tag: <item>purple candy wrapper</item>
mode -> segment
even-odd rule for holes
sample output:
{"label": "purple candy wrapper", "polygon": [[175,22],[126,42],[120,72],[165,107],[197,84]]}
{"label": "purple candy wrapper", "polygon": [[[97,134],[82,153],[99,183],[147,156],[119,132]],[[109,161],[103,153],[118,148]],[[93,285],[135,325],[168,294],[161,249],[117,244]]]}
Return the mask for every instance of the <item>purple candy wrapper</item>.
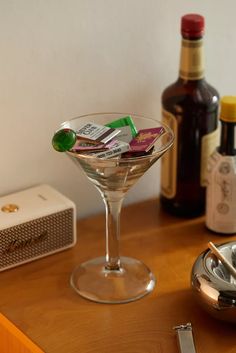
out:
{"label": "purple candy wrapper", "polygon": [[134,137],[130,143],[130,152],[147,152],[151,149],[158,138],[164,133],[165,129],[162,127],[158,127],[156,128],[151,128],[140,130],[139,130],[138,134],[135,138]]}

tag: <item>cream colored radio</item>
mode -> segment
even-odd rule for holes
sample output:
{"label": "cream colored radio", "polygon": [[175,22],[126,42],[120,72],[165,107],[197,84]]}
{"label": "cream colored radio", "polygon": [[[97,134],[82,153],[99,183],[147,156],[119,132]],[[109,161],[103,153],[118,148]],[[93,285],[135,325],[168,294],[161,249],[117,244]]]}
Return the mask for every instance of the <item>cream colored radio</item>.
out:
{"label": "cream colored radio", "polygon": [[5,196],[0,197],[0,271],[8,269],[61,251],[69,248],[75,245],[76,239],[76,211],[75,204],[70,200],[48,185],[40,185],[22,191]]}

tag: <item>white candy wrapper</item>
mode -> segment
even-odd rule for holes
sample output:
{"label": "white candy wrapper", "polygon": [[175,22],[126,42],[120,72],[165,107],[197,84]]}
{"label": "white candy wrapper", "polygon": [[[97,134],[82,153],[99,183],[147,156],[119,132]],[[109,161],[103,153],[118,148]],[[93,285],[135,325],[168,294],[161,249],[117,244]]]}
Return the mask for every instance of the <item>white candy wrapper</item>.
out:
{"label": "white candy wrapper", "polygon": [[100,158],[104,158],[106,159],[114,157],[128,151],[129,149],[129,144],[125,142],[121,141],[116,141],[116,143],[108,150],[96,153],[93,153],[92,155]]}
{"label": "white candy wrapper", "polygon": [[97,124],[90,122],[88,122],[77,130],[76,133],[79,138],[89,140],[105,143],[106,143],[112,139],[120,133],[120,130]]}

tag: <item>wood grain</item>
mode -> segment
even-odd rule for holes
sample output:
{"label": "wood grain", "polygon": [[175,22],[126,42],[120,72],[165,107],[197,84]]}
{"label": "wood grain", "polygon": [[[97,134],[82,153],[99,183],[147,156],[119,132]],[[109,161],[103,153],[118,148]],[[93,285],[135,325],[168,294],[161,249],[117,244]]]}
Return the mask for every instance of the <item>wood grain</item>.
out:
{"label": "wood grain", "polygon": [[135,257],[146,263],[157,277],[157,285],[151,294],[133,303],[114,305],[92,303],[78,296],[70,287],[69,280],[72,269],[78,264],[90,258],[103,255],[105,246],[104,237],[105,225],[104,214],[78,221],[78,242],[74,248],[2,273],[0,285],[0,311],[47,353],[178,353],[176,338],[173,326],[183,323],[192,322],[195,340],[198,353],[229,353],[236,352],[235,343],[235,326],[215,320],[202,310],[195,301],[190,286],[190,274],[193,263],[199,254],[206,249],[208,242],[220,243],[234,240],[235,237],[223,237],[209,232],[204,226],[204,217],[188,220],[171,217],[161,211],[157,200],[150,200],[123,209],[121,220],[121,255]]}
{"label": "wood grain", "polygon": [[0,313],[0,343],[1,353],[43,353],[43,351],[36,346],[28,337],[24,335],[22,331],[21,331],[14,325],[4,316]]}

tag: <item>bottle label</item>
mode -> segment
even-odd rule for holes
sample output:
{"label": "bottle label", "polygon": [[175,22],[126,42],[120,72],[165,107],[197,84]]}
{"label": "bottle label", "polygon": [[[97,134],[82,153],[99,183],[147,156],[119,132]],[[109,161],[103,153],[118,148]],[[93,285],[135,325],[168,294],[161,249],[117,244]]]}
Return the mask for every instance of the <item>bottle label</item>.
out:
{"label": "bottle label", "polygon": [[171,128],[174,133],[175,141],[172,147],[162,156],[161,161],[161,194],[167,198],[172,198],[175,196],[176,192],[177,165],[177,147],[178,143],[177,138],[177,122],[174,115],[163,109],[162,112],[162,121]]}
{"label": "bottle label", "polygon": [[236,162],[236,156],[226,156],[220,155],[217,151],[211,155],[208,164],[208,170],[207,177],[208,183],[207,187],[206,210],[206,224],[208,228],[214,231],[227,234],[234,233],[236,232]]}
{"label": "bottle label", "polygon": [[203,136],[201,142],[201,170],[200,179],[201,177],[200,183],[203,187],[207,186],[207,164],[209,159],[211,155],[215,150],[218,145],[219,147],[219,128],[217,128],[217,129],[210,133]]}
{"label": "bottle label", "polygon": [[180,70],[179,75],[182,79],[191,80],[196,80],[200,79],[204,77],[204,66],[203,39],[195,40],[190,40],[182,39],[181,55],[180,60]]}

